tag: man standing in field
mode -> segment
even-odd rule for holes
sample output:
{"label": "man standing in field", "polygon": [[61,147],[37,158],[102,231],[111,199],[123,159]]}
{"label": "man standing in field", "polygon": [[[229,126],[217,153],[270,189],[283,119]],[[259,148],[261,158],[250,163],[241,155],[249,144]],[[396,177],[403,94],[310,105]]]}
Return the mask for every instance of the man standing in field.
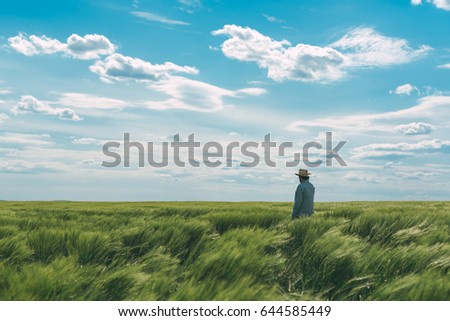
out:
{"label": "man standing in field", "polygon": [[309,176],[311,175],[308,171],[304,169],[300,169],[298,173],[295,173],[295,175],[299,176],[299,180],[300,182],[296,189],[294,205],[291,217],[293,219],[298,218],[301,216],[311,216],[314,212],[314,201],[315,187],[309,181]]}

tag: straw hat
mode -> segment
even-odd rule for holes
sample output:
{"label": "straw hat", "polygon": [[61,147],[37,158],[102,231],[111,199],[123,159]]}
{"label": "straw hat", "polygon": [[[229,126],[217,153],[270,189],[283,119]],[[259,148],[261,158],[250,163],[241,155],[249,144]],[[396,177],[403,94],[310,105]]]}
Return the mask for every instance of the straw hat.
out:
{"label": "straw hat", "polygon": [[301,177],[308,177],[312,174],[307,171],[309,170],[303,169],[299,169],[299,172],[294,174]]}

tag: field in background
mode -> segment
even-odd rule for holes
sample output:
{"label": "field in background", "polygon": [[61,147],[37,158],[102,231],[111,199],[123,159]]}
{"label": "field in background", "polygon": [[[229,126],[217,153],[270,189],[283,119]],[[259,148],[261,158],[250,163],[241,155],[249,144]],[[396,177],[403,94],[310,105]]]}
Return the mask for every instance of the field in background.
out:
{"label": "field in background", "polygon": [[329,300],[450,300],[450,202],[374,202],[318,203],[314,217],[290,221],[291,203],[147,202],[143,203],[13,202],[0,202],[0,300]]}

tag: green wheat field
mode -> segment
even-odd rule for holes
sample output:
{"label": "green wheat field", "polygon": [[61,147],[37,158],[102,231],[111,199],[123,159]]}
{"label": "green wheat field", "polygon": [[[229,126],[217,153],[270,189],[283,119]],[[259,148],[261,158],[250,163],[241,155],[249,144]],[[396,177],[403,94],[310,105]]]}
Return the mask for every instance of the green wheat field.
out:
{"label": "green wheat field", "polygon": [[450,202],[358,202],[317,204],[314,216],[293,221],[290,220],[291,203],[246,202],[242,203],[191,202],[94,203],[90,202],[0,202],[0,300],[450,300]]}

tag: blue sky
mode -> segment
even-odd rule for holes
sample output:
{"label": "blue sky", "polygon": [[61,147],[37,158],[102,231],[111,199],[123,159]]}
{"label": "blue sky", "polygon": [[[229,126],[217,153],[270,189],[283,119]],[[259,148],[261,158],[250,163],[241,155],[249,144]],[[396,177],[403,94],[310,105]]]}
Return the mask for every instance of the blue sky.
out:
{"label": "blue sky", "polygon": [[[160,143],[171,140],[177,132],[184,139],[193,132],[199,142],[262,141],[267,132],[277,142],[294,142],[292,153],[310,140],[324,144],[325,132],[332,131],[334,141],[347,140],[340,152],[348,166],[310,168],[319,201],[376,200],[416,200],[449,199],[450,110],[450,0],[354,1],[245,1],[195,0],[161,1],[67,1],[4,2],[0,6],[0,199],[29,200],[39,199],[92,200],[256,200],[291,201],[297,181],[293,174],[297,169],[284,166],[285,158],[276,158],[277,168],[271,168],[262,164],[256,167],[180,168],[171,163],[167,168],[137,167],[137,161],[129,168],[105,168],[99,165],[108,158],[102,153],[102,143],[113,140],[120,141],[126,131],[134,141]],[[235,160],[245,160],[245,156],[238,154]],[[313,156],[324,159],[319,151]]]}

